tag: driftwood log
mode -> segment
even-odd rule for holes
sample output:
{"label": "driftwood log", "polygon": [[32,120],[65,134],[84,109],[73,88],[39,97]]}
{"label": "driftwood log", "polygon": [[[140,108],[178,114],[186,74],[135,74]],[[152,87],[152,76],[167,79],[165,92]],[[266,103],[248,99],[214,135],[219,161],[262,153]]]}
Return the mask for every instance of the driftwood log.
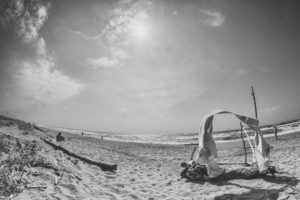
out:
{"label": "driftwood log", "polygon": [[255,166],[251,166],[229,170],[225,169],[223,173],[217,177],[213,178],[209,178],[208,174],[207,173],[206,167],[207,166],[198,164],[194,166],[191,166],[186,163],[181,163],[181,166],[185,168],[180,174],[182,178],[186,178],[192,181],[216,181],[223,180],[244,179],[251,179],[264,177],[269,173],[271,173],[274,178],[275,176],[276,171],[274,166],[270,166],[267,174],[260,174],[259,169]]}
{"label": "driftwood log", "polygon": [[82,156],[74,153],[61,146],[54,143],[46,139],[43,139],[45,143],[46,143],[53,147],[54,149],[59,150],[60,150],[66,154],[73,157],[85,162],[89,164],[95,165],[101,168],[102,170],[107,171],[113,171],[117,169],[117,165],[113,164],[109,164],[101,162],[97,162]]}
{"label": "driftwood log", "polygon": [[33,128],[40,131],[44,133],[46,133],[46,132],[37,126],[35,125]]}

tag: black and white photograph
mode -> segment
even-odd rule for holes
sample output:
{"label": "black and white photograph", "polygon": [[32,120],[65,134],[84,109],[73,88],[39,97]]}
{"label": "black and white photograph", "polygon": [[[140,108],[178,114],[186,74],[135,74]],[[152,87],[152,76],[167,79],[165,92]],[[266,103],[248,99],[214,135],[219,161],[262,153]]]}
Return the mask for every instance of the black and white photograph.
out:
{"label": "black and white photograph", "polygon": [[0,200],[206,200],[300,200],[300,0],[0,0]]}

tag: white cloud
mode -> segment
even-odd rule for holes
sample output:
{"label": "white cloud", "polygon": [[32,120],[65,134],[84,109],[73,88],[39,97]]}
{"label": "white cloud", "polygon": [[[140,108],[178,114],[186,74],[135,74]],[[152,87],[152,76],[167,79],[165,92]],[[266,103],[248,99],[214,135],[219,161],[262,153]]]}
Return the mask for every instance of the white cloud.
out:
{"label": "white cloud", "polygon": [[0,16],[0,23],[3,27],[12,29],[24,44],[33,46],[35,51],[36,57],[17,62],[19,68],[16,75],[14,75],[19,91],[19,95],[24,98],[22,103],[26,104],[57,104],[74,96],[84,87],[84,85],[55,69],[55,63],[52,57],[48,55],[46,44],[44,38],[39,36],[39,31],[47,19],[48,17],[48,11],[50,4],[46,4],[39,0],[4,0],[7,6],[4,11],[4,14]]}
{"label": "white cloud", "polygon": [[221,15],[223,14],[217,11],[205,10],[201,9],[200,12],[204,13],[208,18],[205,21],[206,24],[213,27],[219,27],[224,23],[225,19],[224,15]]}
{"label": "white cloud", "polygon": [[11,0],[9,3],[9,0],[3,0],[2,2],[4,6],[10,6],[5,9],[6,8],[1,8],[3,13],[2,14],[0,17],[0,24],[5,27],[7,28],[7,27],[12,24],[10,23],[16,21],[22,14],[24,9],[24,5],[23,0]]}
{"label": "white cloud", "polygon": [[115,47],[111,47],[110,50],[111,53],[113,57],[120,60],[126,58],[128,56],[125,51],[120,48]]}
{"label": "white cloud", "polygon": [[43,38],[39,38],[35,43],[32,44],[36,47],[35,48],[37,55],[42,56],[46,56],[47,50],[46,51],[46,46],[45,42]]}
{"label": "white cloud", "polygon": [[20,89],[20,93],[26,97],[27,99],[31,99],[33,104],[37,103],[50,104],[57,104],[79,93],[79,92],[84,86],[80,83],[63,74],[57,70],[54,69],[54,62],[49,59],[40,58],[35,62],[26,61],[21,63],[21,68],[16,76],[16,80],[18,84]]}
{"label": "white cloud", "polygon": [[[123,60],[128,57],[126,50],[132,38],[141,37],[145,37],[146,33],[148,29],[147,22],[149,17],[148,14],[148,10],[152,4],[151,2],[143,1],[120,0],[117,7],[113,11],[112,16],[105,26],[100,35],[104,42],[101,44],[107,44],[106,48],[108,51],[106,56],[95,59],[88,59],[88,63],[96,67],[105,67],[120,66]],[[81,35],[81,33],[77,33],[75,34]]]}
{"label": "white cloud", "polygon": [[96,35],[97,36],[91,36],[84,33],[83,32],[69,29],[65,29],[66,31],[72,34],[74,34],[84,39],[89,41],[92,40],[99,40],[100,38],[100,37]]}
{"label": "white cloud", "polygon": [[113,46],[108,49],[109,50],[108,52],[110,56],[104,56],[96,58],[87,58],[87,64],[91,66],[96,69],[101,67],[102,68],[121,67],[123,66],[122,63],[123,60],[128,57],[128,56],[125,51],[121,48],[114,46]]}
{"label": "white cloud", "polygon": [[13,0],[6,5],[9,5],[4,12],[4,13],[0,18],[0,22],[3,26],[7,27],[11,26],[22,41],[26,43],[30,43],[38,39],[39,34],[38,33],[41,28],[46,20],[48,16],[48,12],[49,4],[46,5],[39,1],[40,0],[34,1],[28,1],[26,2],[22,0]]}
{"label": "white cloud", "polygon": [[87,59],[87,63],[91,66],[95,68],[99,68],[100,67],[105,68],[116,67],[120,67],[121,65],[120,61],[118,59],[105,57],[100,57],[95,59],[89,58]]}
{"label": "white cloud", "polygon": [[117,8],[113,11],[113,16],[103,30],[101,34],[106,39],[111,42],[121,42],[126,39],[126,34],[130,35],[130,34],[135,32],[137,28],[141,26],[145,26],[145,24],[148,20],[149,16],[148,15],[147,9],[142,9],[138,2],[136,4],[130,5],[132,4],[131,2],[129,7],[129,5]]}
{"label": "white cloud", "polygon": [[37,39],[38,37],[38,32],[46,20],[48,16],[47,9],[47,7],[39,3],[37,11],[34,13],[30,13],[29,9],[25,11],[24,16],[24,17],[19,20],[18,23],[18,34],[24,41],[25,42],[32,42],[32,41]]}

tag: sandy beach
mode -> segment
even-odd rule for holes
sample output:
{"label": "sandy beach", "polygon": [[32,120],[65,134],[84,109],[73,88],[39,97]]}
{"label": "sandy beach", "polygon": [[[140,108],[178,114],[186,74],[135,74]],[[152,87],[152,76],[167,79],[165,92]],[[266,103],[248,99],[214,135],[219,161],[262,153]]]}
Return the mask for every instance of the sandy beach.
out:
{"label": "sandy beach", "polygon": [[214,200],[300,200],[300,30],[300,0],[239,1],[217,0],[89,0],[0,0],[0,200]]}
{"label": "sandy beach", "polygon": [[[29,167],[22,177],[28,181],[31,188],[25,188],[19,193],[14,194],[7,198],[22,200],[27,199],[108,199],[122,200],[165,199],[171,200],[184,199],[300,199],[300,193],[300,136],[299,132],[283,135],[277,141],[272,137],[267,138],[267,142],[271,145],[271,165],[275,166],[278,172],[275,177],[269,176],[262,178],[247,180],[240,179],[208,182],[190,182],[180,177],[181,168],[180,163],[188,160],[195,145],[168,145],[110,141],[77,135],[64,133],[65,141],[58,144],[73,152],[93,160],[107,163],[118,164],[117,171],[103,171],[99,167],[85,163],[67,155],[61,151],[55,150],[39,138],[55,138],[57,131],[42,132],[36,129],[21,130],[18,122],[1,119],[0,135],[9,135],[22,141],[35,141],[40,148],[37,154],[43,157],[53,164],[58,170],[47,169],[42,167]],[[242,167],[244,160],[242,142],[218,143],[219,162],[226,168]],[[251,154],[248,154],[248,162],[252,161]],[[1,156],[2,161],[5,156]]]}

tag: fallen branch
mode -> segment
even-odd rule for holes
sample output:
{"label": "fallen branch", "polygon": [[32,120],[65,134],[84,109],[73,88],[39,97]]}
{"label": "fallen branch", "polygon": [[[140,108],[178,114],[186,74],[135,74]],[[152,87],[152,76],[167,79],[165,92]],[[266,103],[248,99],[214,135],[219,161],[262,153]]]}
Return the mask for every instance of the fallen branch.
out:
{"label": "fallen branch", "polygon": [[106,170],[111,171],[113,171],[117,169],[117,165],[113,165],[100,162],[97,162],[89,159],[80,155],[74,153],[70,151],[59,145],[53,143],[46,139],[43,139],[45,143],[46,143],[53,147],[54,149],[63,151],[66,154],[73,157],[90,164],[95,165],[99,167],[103,170],[106,171]]}

